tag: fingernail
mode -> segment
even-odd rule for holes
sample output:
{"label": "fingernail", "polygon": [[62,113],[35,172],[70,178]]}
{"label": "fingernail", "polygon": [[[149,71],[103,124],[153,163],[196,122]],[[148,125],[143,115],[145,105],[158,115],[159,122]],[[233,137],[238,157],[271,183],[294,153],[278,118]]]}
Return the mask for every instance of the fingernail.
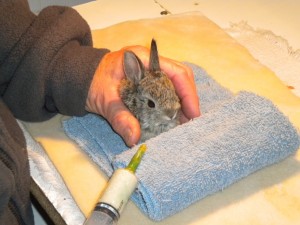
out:
{"label": "fingernail", "polygon": [[132,144],[132,140],[131,140],[133,133],[131,129],[129,128],[127,128],[125,133],[125,137],[127,145],[131,146]]}

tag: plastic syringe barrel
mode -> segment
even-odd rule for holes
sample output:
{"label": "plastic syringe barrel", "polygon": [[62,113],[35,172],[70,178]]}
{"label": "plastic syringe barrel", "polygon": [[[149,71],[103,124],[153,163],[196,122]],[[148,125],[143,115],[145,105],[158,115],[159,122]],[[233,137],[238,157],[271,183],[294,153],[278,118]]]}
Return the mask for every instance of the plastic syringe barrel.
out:
{"label": "plastic syringe barrel", "polygon": [[126,168],[121,168],[116,170],[113,174],[108,183],[108,184],[101,197],[90,217],[87,220],[84,225],[116,225],[122,211],[131,195],[134,191],[138,183],[137,177],[135,176],[135,172],[140,163],[142,157],[146,150],[146,145],[142,144],[137,151]]}
{"label": "plastic syringe barrel", "polygon": [[116,221],[109,212],[97,211],[93,211],[92,215],[90,217],[85,223],[85,225],[116,225],[117,223]]}

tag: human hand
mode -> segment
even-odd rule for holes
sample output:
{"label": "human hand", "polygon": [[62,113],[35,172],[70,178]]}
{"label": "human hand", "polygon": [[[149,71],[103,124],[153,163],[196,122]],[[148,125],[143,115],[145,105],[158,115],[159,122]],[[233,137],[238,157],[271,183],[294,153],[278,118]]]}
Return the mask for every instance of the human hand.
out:
{"label": "human hand", "polygon": [[[149,49],[141,46],[130,46],[115,52],[111,52],[105,55],[101,61],[96,71],[90,87],[86,103],[86,110],[100,115],[107,119],[115,131],[120,134],[128,146],[132,146],[138,142],[141,134],[139,122],[129,111],[120,98],[118,88],[121,80],[125,78],[125,75],[123,69],[123,55],[125,50],[132,50],[141,60],[147,69],[148,68],[149,60]],[[180,121],[183,123],[193,118],[200,116],[199,103],[195,85],[193,72],[190,68],[176,61],[164,57],[160,57],[160,67],[169,77],[173,83],[177,94],[180,99],[182,112]]]}

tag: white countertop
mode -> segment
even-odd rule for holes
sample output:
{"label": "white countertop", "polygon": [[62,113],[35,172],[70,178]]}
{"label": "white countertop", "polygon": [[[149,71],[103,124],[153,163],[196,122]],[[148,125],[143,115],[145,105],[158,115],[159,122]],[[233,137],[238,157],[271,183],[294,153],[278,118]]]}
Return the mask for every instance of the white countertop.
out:
{"label": "white countertop", "polygon": [[162,16],[160,13],[165,10],[169,11],[171,14],[175,14],[194,11],[199,11],[223,28],[229,27],[231,23],[238,23],[241,21],[245,21],[254,28],[269,30],[287,40],[294,50],[300,49],[300,1],[294,0],[259,0],[255,1],[251,0],[230,0],[226,1],[218,0],[143,0],[128,0],[124,1],[116,0],[99,0],[79,5],[74,7],[88,22],[93,30],[105,27],[128,20],[132,20],[144,18],[150,18]]}

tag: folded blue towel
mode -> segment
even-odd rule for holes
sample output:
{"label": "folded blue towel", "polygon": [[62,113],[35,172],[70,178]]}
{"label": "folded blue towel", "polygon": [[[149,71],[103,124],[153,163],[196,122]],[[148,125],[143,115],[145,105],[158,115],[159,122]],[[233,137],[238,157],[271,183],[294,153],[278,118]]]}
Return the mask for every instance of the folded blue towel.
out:
{"label": "folded blue towel", "polygon": [[[264,167],[279,161],[294,153],[299,147],[300,141],[299,134],[289,121],[269,100],[248,92],[241,92],[235,95],[215,82],[206,72],[196,65],[188,64],[193,69],[201,104],[202,116],[187,123],[179,126],[146,142],[148,149],[137,171],[139,182],[138,187],[132,198],[139,208],[152,219],[159,221],[185,208],[206,196],[221,190],[240,179]],[[128,150],[126,146],[122,140],[101,117],[90,114],[83,117],[75,117],[63,123],[67,135],[76,141],[80,146],[100,167],[109,177],[115,169],[126,166],[137,149],[138,146]]]}

